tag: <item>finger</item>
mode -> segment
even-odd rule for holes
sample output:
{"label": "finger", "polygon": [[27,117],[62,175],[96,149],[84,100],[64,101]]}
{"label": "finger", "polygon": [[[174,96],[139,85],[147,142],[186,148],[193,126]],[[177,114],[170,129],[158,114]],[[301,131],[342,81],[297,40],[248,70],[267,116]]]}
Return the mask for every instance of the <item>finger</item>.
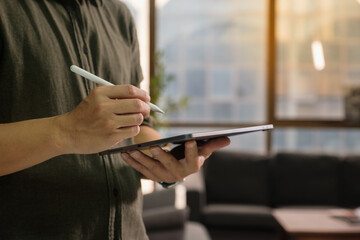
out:
{"label": "finger", "polygon": [[133,158],[142,165],[144,166],[150,171],[158,176],[160,175],[158,173],[162,174],[161,173],[161,171],[164,171],[163,167],[159,161],[152,158],[146,155],[139,151],[135,150],[135,151],[130,152],[130,156]]}
{"label": "finger", "polygon": [[205,159],[201,159],[200,160],[198,151],[197,142],[194,140],[193,140],[185,143],[185,160],[189,167],[189,169],[191,172],[195,172],[199,171],[204,162]]}
{"label": "finger", "polygon": [[218,138],[212,139],[208,141],[203,145],[199,148],[199,155],[203,156],[205,159],[209,157],[212,153],[213,152],[218,150],[229,145],[230,143],[230,139],[227,137],[220,137],[222,138]]}
{"label": "finger", "polygon": [[[153,174],[157,176],[162,180],[160,181],[168,182],[172,182],[180,180],[184,177],[179,176],[179,169],[167,169],[162,163],[159,157],[155,161],[155,159],[148,156],[139,151],[134,151],[130,153],[130,156],[140,163],[140,164],[144,166]],[[172,158],[171,154],[169,154],[164,157],[167,158]]]}
{"label": "finger", "polygon": [[153,157],[157,159],[161,162],[165,169],[166,169],[170,171],[176,171],[181,165],[173,156],[166,151],[161,148],[157,146],[153,147],[152,146],[149,150]]}
{"label": "finger", "polygon": [[145,116],[149,115],[150,111],[150,105],[145,102],[139,99],[114,99],[113,101],[112,99],[111,111],[116,114],[121,115],[119,114],[137,113],[141,113]]}
{"label": "finger", "polygon": [[104,86],[104,94],[108,97],[112,99],[129,99],[127,98],[136,99],[140,99],[145,102],[149,102],[150,98],[149,94],[145,91],[132,85],[116,85],[114,86]]}
{"label": "finger", "polygon": [[139,172],[145,177],[154,181],[159,182],[162,180],[157,176],[151,172],[144,166],[134,159],[127,153],[122,153],[121,155],[124,161],[129,165],[135,169]]}
{"label": "finger", "polygon": [[136,114],[117,115],[114,118],[114,119],[116,126],[114,127],[119,128],[121,128],[135,126],[140,126],[142,123],[144,119],[144,117],[143,115],[139,113],[134,113]]}
{"label": "finger", "polygon": [[117,129],[114,131],[113,135],[115,135],[117,140],[119,141],[129,138],[134,137],[140,133],[140,127],[138,126],[132,126],[130,127],[125,127]]}

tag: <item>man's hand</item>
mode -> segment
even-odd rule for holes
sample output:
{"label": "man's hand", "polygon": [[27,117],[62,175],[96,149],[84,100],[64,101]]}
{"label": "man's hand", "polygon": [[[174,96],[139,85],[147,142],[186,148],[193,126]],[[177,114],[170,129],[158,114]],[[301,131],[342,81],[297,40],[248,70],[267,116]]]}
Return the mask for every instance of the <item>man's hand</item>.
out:
{"label": "man's hand", "polygon": [[58,155],[74,153],[81,153],[83,154],[99,152],[107,149],[119,142],[127,138],[133,137],[139,133],[139,127],[143,120],[150,112],[150,108],[148,104],[150,98],[146,92],[133,86],[127,85],[120,85],[116,86],[102,86],[94,89],[75,109],[68,113],[58,116],[35,119],[5,124],[0,124],[0,176],[8,174],[22,170],[43,162]]}
{"label": "man's hand", "polygon": [[170,183],[179,181],[191,174],[199,171],[205,161],[213,152],[230,144],[230,139],[225,137],[214,139],[209,141],[200,146],[198,146],[196,141],[189,141],[185,143],[185,147],[184,158],[178,159],[170,152],[165,151],[158,147],[151,147],[150,152],[153,157],[149,157],[140,151],[133,151],[129,153],[122,153],[121,155],[127,163],[138,171],[145,177],[157,182],[165,182]]}
{"label": "man's hand", "polygon": [[69,153],[95,153],[109,148],[121,141],[127,138],[134,137],[139,133],[141,124],[146,116],[149,115],[150,109],[148,103],[150,99],[149,95],[144,91],[131,85],[119,85],[115,86],[102,86],[95,88],[73,111],[58,117],[58,123],[60,127],[59,138],[63,140],[60,145]]}

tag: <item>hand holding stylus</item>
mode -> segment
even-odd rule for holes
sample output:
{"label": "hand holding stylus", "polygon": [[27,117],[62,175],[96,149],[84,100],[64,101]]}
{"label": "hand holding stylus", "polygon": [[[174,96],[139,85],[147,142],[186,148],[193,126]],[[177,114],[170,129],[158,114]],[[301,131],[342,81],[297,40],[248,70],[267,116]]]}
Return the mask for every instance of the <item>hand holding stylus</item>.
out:
{"label": "hand holding stylus", "polygon": [[77,106],[70,112],[58,117],[58,123],[62,130],[60,133],[65,140],[61,144],[65,144],[64,148],[68,150],[68,153],[80,153],[84,154],[91,153],[96,153],[110,148],[119,142],[137,135],[140,131],[140,127],[145,117],[149,115],[150,109],[148,103],[150,99],[149,95],[144,91],[131,85],[118,85],[114,86],[101,86],[93,89],[87,97]]}
{"label": "hand holding stylus", "polygon": [[[112,86],[114,86],[115,85],[111,83],[89,72],[75,65],[70,66],[70,70],[77,74],[78,74],[87,79],[101,85]],[[164,113],[164,111],[154,104],[153,104],[149,102],[148,104],[150,105],[151,110],[156,112],[163,113]]]}
{"label": "hand holding stylus", "polygon": [[140,131],[140,127],[145,117],[149,115],[151,107],[149,105],[150,97],[146,91],[131,85],[114,85],[104,82],[99,82],[100,78],[81,69],[73,65],[72,70],[87,78],[102,84],[101,86],[94,88],[84,100],[71,111],[56,118],[57,124],[61,130],[59,133],[61,141],[58,145],[67,152],[65,153],[79,153],[83,154],[92,153],[97,153],[108,149],[125,139],[136,136]]}

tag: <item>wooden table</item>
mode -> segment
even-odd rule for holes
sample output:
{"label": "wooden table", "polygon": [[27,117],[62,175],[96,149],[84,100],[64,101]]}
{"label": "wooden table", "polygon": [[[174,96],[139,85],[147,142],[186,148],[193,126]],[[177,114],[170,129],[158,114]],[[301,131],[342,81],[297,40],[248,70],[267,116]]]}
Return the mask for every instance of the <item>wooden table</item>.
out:
{"label": "wooden table", "polygon": [[273,214],[284,230],[284,239],[299,240],[360,240],[360,224],[351,224],[341,220],[332,217],[336,212],[342,211],[339,209],[326,210],[304,209],[277,209],[272,212]]}

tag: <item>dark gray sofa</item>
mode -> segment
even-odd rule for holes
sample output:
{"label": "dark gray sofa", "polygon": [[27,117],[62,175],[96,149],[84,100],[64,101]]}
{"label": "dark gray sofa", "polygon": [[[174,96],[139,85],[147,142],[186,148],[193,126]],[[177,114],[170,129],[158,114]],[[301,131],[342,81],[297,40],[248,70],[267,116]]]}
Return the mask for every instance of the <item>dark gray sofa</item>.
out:
{"label": "dark gray sofa", "polygon": [[189,208],[179,209],[175,208],[175,198],[176,196],[175,189],[170,189],[168,190],[163,190],[144,195],[143,216],[144,223],[150,240],[165,240],[169,239],[174,240],[210,240],[209,234],[205,227],[201,223],[189,221]]}
{"label": "dark gray sofa", "polygon": [[360,206],[360,156],[353,156],[343,157],[324,155],[289,153],[279,153],[271,156],[257,155],[237,152],[217,151],[206,162],[201,173],[193,176],[186,181],[187,189],[187,200],[190,211],[190,219],[204,224],[208,229],[213,240],[242,239],[280,239],[280,227],[272,214],[273,208],[332,208],[337,207],[352,208]]}

